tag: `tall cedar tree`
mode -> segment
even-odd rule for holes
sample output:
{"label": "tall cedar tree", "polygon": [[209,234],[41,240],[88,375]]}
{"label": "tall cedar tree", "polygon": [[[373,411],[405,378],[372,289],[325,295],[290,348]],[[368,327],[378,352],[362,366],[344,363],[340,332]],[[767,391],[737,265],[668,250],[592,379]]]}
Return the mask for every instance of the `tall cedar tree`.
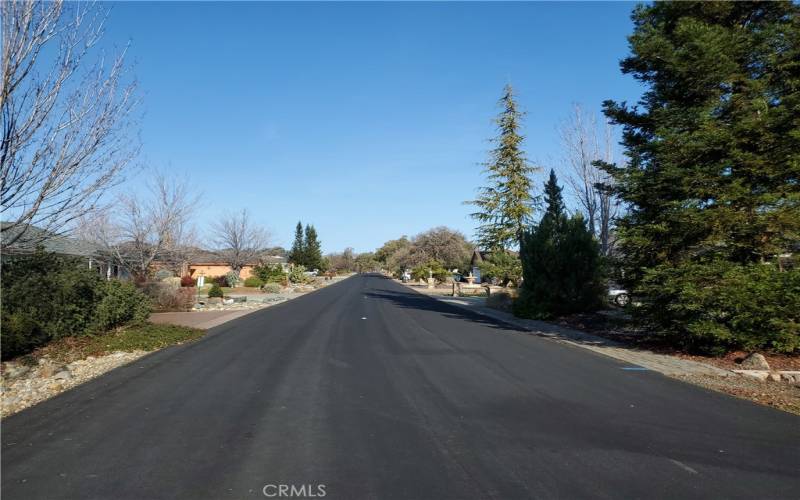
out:
{"label": "tall cedar tree", "polygon": [[594,310],[602,305],[603,281],[599,244],[593,237],[580,213],[570,218],[565,212],[561,188],[558,184],[555,173],[551,170],[549,179],[545,186],[546,210],[538,226],[526,234],[521,250],[523,285],[521,294],[515,303],[515,315],[544,319],[564,314]]}
{"label": "tall cedar tree", "polygon": [[293,264],[300,265],[304,265],[305,257],[305,248],[303,227],[301,221],[298,221],[295,232],[294,242],[288,256],[289,261]]}
{"label": "tall cedar tree", "polygon": [[490,160],[484,165],[488,185],[480,188],[478,199],[466,203],[477,206],[477,211],[470,215],[479,222],[476,234],[478,243],[482,248],[495,251],[517,246],[521,240],[522,235],[532,216],[534,199],[531,193],[532,185],[531,175],[538,170],[529,164],[522,149],[523,136],[519,132],[524,113],[518,110],[512,86],[507,85],[499,104],[504,108],[496,119],[499,135],[493,141],[498,145],[490,152]]}
{"label": "tall cedar tree", "polygon": [[606,116],[625,127],[623,139],[630,161],[625,167],[608,169],[617,182],[616,191],[629,206],[628,214],[620,220],[620,235],[631,278],[639,278],[640,269],[710,254],[741,263],[761,261],[784,251],[800,239],[800,25],[797,6],[787,2],[675,2],[636,7],[633,16],[635,31],[629,38],[632,54],[621,62],[621,69],[649,87],[637,109],[612,101],[604,102]]}
{"label": "tall cedar tree", "polygon": [[[784,283],[788,278],[763,279],[763,262],[778,273],[783,265],[777,258],[800,240],[800,7],[790,2],[660,2],[636,7],[632,15],[635,30],[629,38],[631,54],[621,62],[622,73],[630,74],[648,87],[637,107],[606,100],[603,110],[612,121],[623,125],[623,141],[630,162],[623,167],[603,166],[616,180],[615,192],[627,205],[628,211],[618,224],[625,282],[643,298],[642,316],[666,330],[688,338],[687,344],[695,347],[726,346],[770,347],[787,350],[800,346],[800,314],[775,312],[774,339],[753,341],[742,327],[748,320],[738,315],[745,302],[759,302],[762,296],[784,297],[776,307],[798,301],[799,292],[764,290],[713,307],[709,301],[736,295],[725,287],[737,283],[738,294],[745,275],[766,284]],[[699,292],[710,287],[715,291],[701,299]]]}
{"label": "tall cedar tree", "polygon": [[308,269],[314,270],[312,269],[323,270],[323,258],[321,250],[321,243],[319,242],[317,232],[313,225],[306,225],[305,231],[304,252],[304,260],[302,264]]}

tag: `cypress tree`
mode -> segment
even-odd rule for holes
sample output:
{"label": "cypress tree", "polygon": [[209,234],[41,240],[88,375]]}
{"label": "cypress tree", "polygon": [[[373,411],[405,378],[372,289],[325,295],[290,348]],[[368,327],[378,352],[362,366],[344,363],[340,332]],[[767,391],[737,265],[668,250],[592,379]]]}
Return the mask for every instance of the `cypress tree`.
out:
{"label": "cypress tree", "polygon": [[303,264],[307,269],[311,270],[315,269],[319,270],[323,270],[323,258],[321,250],[321,245],[316,230],[313,225],[306,225],[305,231],[304,252],[304,260]]}
{"label": "cypress tree", "polygon": [[305,248],[304,235],[302,223],[299,220],[296,226],[294,241],[288,256],[289,262],[296,265],[305,265]]}
{"label": "cypress tree", "polygon": [[[718,347],[768,346],[785,350],[800,347],[800,308],[771,317],[773,340],[758,344],[746,330],[740,311],[764,296],[780,296],[779,309],[797,300],[797,292],[762,289],[751,297],[740,296],[748,275],[764,283],[786,283],[786,279],[764,279],[768,269],[781,272],[780,254],[787,253],[800,238],[800,7],[792,2],[660,2],[639,6],[633,11],[634,31],[629,40],[631,54],[621,62],[621,69],[648,87],[637,107],[608,100],[604,104],[606,116],[623,127],[623,142],[630,163],[623,166],[603,165],[616,181],[615,192],[629,208],[617,225],[626,285],[641,297],[640,318],[681,339],[686,346],[714,349]],[[737,295],[725,304],[718,301]]]}
{"label": "cypress tree", "polygon": [[488,185],[480,188],[477,199],[466,203],[477,206],[477,211],[470,215],[480,223],[476,232],[478,245],[489,250],[501,250],[516,246],[520,243],[522,235],[532,216],[534,199],[531,193],[532,183],[531,176],[537,169],[529,164],[522,149],[522,143],[524,139],[519,130],[524,113],[518,110],[512,86],[507,85],[500,100],[502,111],[496,119],[498,135],[493,141],[498,145],[490,152],[490,160],[484,165]]}
{"label": "cypress tree", "polygon": [[557,177],[553,169],[551,169],[548,180],[545,185],[544,190],[544,195],[546,207],[544,218],[548,218],[555,222],[559,222],[565,218],[565,209],[562,192],[563,188],[558,185]]}

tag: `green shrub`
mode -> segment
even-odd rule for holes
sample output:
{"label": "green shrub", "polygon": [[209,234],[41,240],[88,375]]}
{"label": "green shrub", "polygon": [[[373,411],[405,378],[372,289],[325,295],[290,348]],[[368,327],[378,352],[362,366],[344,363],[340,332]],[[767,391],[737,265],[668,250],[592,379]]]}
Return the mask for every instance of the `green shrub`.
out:
{"label": "green shrub", "polygon": [[279,264],[262,264],[264,265],[255,266],[253,270],[254,275],[261,279],[263,283],[283,283],[286,279],[286,274]]}
{"label": "green shrub", "polygon": [[262,286],[264,283],[259,277],[255,276],[252,276],[247,278],[244,282],[244,286],[247,287],[253,287],[257,288]]}
{"label": "green shrub", "polygon": [[689,350],[715,354],[721,354],[730,349],[756,350],[763,349],[789,353],[800,350],[800,269],[795,268],[782,271],[773,263],[756,263],[743,265],[721,260],[704,262],[685,262],[676,266],[663,265],[646,271],[642,285],[634,292],[642,306],[632,309],[636,316],[679,346]]}
{"label": "green shrub", "polygon": [[2,359],[9,359],[22,354],[27,353],[42,345],[46,344],[52,338],[42,328],[42,324],[23,312],[8,313],[4,306],[2,316]]}
{"label": "green shrub", "polygon": [[452,273],[443,267],[441,263],[435,260],[431,260],[412,269],[412,278],[416,280],[420,279],[427,280],[429,276],[429,270],[435,279],[440,282],[444,282],[448,277],[452,277]]}
{"label": "green shrub", "polygon": [[26,353],[54,339],[99,332],[108,327],[116,327],[131,321],[137,321],[148,312],[146,298],[131,285],[104,281],[95,270],[89,269],[81,259],[60,256],[40,251],[30,255],[9,257],[2,262],[2,335],[2,358],[6,359]]}
{"label": "green shrub", "polygon": [[522,265],[519,257],[503,251],[492,252],[488,258],[479,264],[481,272],[481,279],[486,281],[496,279],[500,282],[501,285],[505,286],[512,282],[517,285],[520,281],[522,276]]}
{"label": "green shrub", "polygon": [[[2,307],[6,317],[16,317],[12,325],[32,332],[31,321],[35,322],[39,330],[49,339],[64,337],[83,333],[91,322],[94,305],[99,299],[96,295],[96,290],[102,281],[98,274],[88,269],[77,259],[64,258],[51,254],[39,252],[31,255],[16,256],[2,264]],[[3,340],[8,335],[22,333],[13,331],[3,324]],[[8,352],[4,341],[2,349],[5,357]]]}
{"label": "green shrub", "polygon": [[522,259],[524,279],[520,296],[514,303],[514,313],[522,317],[544,319],[566,314],[595,310],[603,307],[605,289],[598,243],[589,232],[581,216],[575,216],[569,219],[562,217],[555,219],[544,218],[537,228],[525,236],[522,248]]}
{"label": "green shrub", "polygon": [[113,280],[102,283],[99,289],[100,299],[96,307],[93,324],[93,330],[97,332],[104,332],[117,327],[128,324],[141,324],[148,319],[151,308],[151,304],[148,298],[131,283]]}
{"label": "green shrub", "polygon": [[262,286],[262,291],[266,293],[280,293],[282,289],[281,285],[280,285],[276,283],[267,283]]}
{"label": "green shrub", "polygon": [[300,283],[304,283],[308,281],[308,276],[305,275],[306,269],[303,265],[294,265],[290,271],[288,276],[288,280],[292,283],[298,284]]}
{"label": "green shrub", "polygon": [[215,281],[211,287],[208,292],[208,297],[211,298],[222,298],[224,295],[222,290],[220,286]]}
{"label": "green shrub", "polygon": [[225,276],[225,280],[228,287],[234,288],[234,287],[238,286],[241,281],[239,274],[234,271],[229,271]]}

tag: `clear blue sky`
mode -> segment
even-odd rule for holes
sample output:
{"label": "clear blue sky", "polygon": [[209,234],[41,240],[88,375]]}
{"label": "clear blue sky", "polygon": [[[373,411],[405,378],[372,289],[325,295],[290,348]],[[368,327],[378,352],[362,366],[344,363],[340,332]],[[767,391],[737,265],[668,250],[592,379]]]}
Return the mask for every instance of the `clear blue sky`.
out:
{"label": "clear blue sky", "polygon": [[637,83],[619,72],[618,61],[626,55],[632,3],[114,3],[105,41],[120,46],[131,40],[129,55],[142,92],[142,163],[186,174],[204,197],[198,214],[198,230],[208,233],[208,223],[228,209],[249,208],[257,221],[272,232],[275,244],[289,246],[297,219],[315,224],[327,253],[351,246],[358,251],[370,251],[389,239],[415,234],[433,226],[446,225],[472,235],[474,225],[462,201],[472,198],[482,179],[479,163],[485,160],[501,90],[507,82],[516,86],[521,106],[528,112],[524,130],[529,158],[548,167],[559,154],[556,125],[566,117],[573,101],[597,110],[605,98],[636,100],[641,92]]}

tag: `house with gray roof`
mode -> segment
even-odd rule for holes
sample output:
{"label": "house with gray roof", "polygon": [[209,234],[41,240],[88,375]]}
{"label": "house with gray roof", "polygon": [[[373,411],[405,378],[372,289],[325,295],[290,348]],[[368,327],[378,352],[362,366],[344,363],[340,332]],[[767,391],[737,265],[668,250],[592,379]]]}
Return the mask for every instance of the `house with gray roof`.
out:
{"label": "house with gray roof", "polygon": [[[127,273],[104,256],[97,245],[87,240],[56,234],[35,226],[28,226],[24,230],[24,235],[17,239],[17,234],[24,229],[19,227],[12,227],[0,233],[0,237],[7,241],[11,240],[14,242],[4,248],[1,256],[4,261],[11,259],[18,255],[30,254],[40,249],[47,252],[80,259],[89,267],[107,278],[127,278]],[[7,228],[11,224],[3,222],[2,227]]]}

